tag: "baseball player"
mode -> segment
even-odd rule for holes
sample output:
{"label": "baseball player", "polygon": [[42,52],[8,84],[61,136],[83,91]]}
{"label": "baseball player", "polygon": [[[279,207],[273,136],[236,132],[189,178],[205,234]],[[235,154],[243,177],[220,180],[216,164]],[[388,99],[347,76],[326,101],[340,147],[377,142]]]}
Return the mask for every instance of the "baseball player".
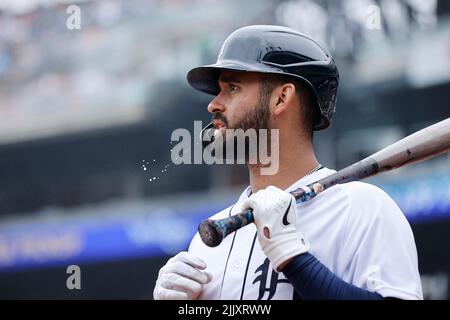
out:
{"label": "baseball player", "polygon": [[224,42],[216,64],[193,69],[188,74],[188,80],[193,88],[216,96],[208,106],[217,133],[223,134],[224,128],[237,129],[279,129],[279,169],[276,174],[268,176],[261,175],[259,165],[249,165],[250,185],[242,194],[236,204],[211,217],[219,220],[252,207],[256,223],[244,227],[228,237],[216,248],[210,248],[203,244],[197,233],[194,237],[187,252],[183,252],[170,259],[160,271],[154,291],[154,299],[246,299],[250,300],[291,299],[423,299],[415,243],[411,228],[401,211],[389,196],[373,185],[357,182],[340,185],[327,189],[313,200],[297,204],[289,192],[330,175],[336,171],[321,166],[315,155],[312,141],[313,131],[328,129],[335,108],[339,74],[332,56],[314,40],[296,31],[281,26],[248,26],[235,31]]}

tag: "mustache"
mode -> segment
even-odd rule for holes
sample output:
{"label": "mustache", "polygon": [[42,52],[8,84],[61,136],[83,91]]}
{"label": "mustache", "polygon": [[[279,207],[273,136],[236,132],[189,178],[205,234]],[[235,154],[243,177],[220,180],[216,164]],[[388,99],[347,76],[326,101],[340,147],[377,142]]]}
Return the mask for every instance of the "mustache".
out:
{"label": "mustache", "polygon": [[225,126],[228,127],[228,122],[226,118],[222,113],[218,112],[216,112],[212,117],[212,121],[217,120],[218,120],[224,123]]}

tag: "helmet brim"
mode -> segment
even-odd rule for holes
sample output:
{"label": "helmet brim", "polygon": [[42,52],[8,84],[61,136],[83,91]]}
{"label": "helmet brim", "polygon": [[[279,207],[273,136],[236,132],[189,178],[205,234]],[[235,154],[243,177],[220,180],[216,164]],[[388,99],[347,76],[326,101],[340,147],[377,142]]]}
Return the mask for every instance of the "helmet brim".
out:
{"label": "helmet brim", "polygon": [[218,83],[219,77],[222,71],[252,72],[265,73],[276,73],[278,70],[268,66],[265,71],[260,64],[253,66],[254,65],[235,61],[223,61],[220,63],[214,64],[195,68],[189,71],[187,75],[188,83],[195,89],[208,94],[214,95],[218,95],[220,91],[219,85]]}

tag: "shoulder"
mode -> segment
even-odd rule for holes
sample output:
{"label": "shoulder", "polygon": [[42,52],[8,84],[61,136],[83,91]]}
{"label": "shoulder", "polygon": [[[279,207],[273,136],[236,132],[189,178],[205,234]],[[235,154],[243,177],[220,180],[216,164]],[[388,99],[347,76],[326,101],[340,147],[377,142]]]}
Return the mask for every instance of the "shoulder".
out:
{"label": "shoulder", "polygon": [[377,186],[371,184],[359,182],[352,182],[350,183],[341,185],[340,187],[348,203],[347,231],[355,231],[355,229],[368,231],[382,228],[386,232],[396,232],[400,231],[410,233],[410,226],[403,212],[389,195]]}
{"label": "shoulder", "polygon": [[383,190],[376,186],[372,184],[362,182],[358,181],[353,181],[355,182],[352,182],[340,185],[350,196],[364,197],[366,197],[364,196],[381,198],[390,199],[390,198]]}
{"label": "shoulder", "polygon": [[338,208],[341,213],[344,211],[359,211],[364,210],[365,212],[373,214],[377,209],[384,208],[392,208],[396,210],[400,210],[393,200],[383,190],[376,186],[371,184],[360,182],[349,182],[351,183],[339,184],[326,190],[313,200],[314,205],[325,205],[328,209],[333,208],[337,209]]}
{"label": "shoulder", "polygon": [[339,184],[326,190],[311,201],[301,204],[304,210],[319,210],[326,213],[322,217],[341,221],[341,226],[345,229],[352,229],[356,228],[362,230],[367,229],[381,219],[384,221],[401,220],[402,223],[407,222],[401,210],[388,194],[378,187],[371,184],[360,182],[351,182],[344,184]]}
{"label": "shoulder", "polygon": [[[342,184],[338,184],[324,191],[316,198],[318,202],[324,202],[318,199],[326,200],[326,202],[331,203],[335,206],[339,206],[343,205],[350,206],[373,205],[374,202],[379,202],[391,205],[395,204],[393,201],[383,190],[376,186],[371,184],[358,181],[351,182]],[[336,171],[325,168],[310,177],[310,179],[305,182],[305,184],[322,179],[328,176],[333,175]]]}
{"label": "shoulder", "polygon": [[377,186],[371,184],[360,182],[351,182],[340,186],[343,193],[350,205],[351,211],[364,209],[375,214],[381,214],[386,211],[391,210],[401,213],[401,210],[389,195]]}

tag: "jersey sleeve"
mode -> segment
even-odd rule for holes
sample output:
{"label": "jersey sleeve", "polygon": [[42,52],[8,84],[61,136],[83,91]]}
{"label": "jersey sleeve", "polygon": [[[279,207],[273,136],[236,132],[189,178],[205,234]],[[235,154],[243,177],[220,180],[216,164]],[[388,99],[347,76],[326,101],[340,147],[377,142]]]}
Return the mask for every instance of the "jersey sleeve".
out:
{"label": "jersey sleeve", "polygon": [[410,226],[403,213],[393,200],[382,190],[372,185],[358,182],[346,184],[344,187],[350,199],[350,209],[345,226],[341,252],[346,256],[343,261],[349,261],[347,268],[349,277],[348,281],[359,287],[379,294],[385,298],[389,297],[403,299],[422,299],[422,291],[418,265],[417,252],[414,237]]}

